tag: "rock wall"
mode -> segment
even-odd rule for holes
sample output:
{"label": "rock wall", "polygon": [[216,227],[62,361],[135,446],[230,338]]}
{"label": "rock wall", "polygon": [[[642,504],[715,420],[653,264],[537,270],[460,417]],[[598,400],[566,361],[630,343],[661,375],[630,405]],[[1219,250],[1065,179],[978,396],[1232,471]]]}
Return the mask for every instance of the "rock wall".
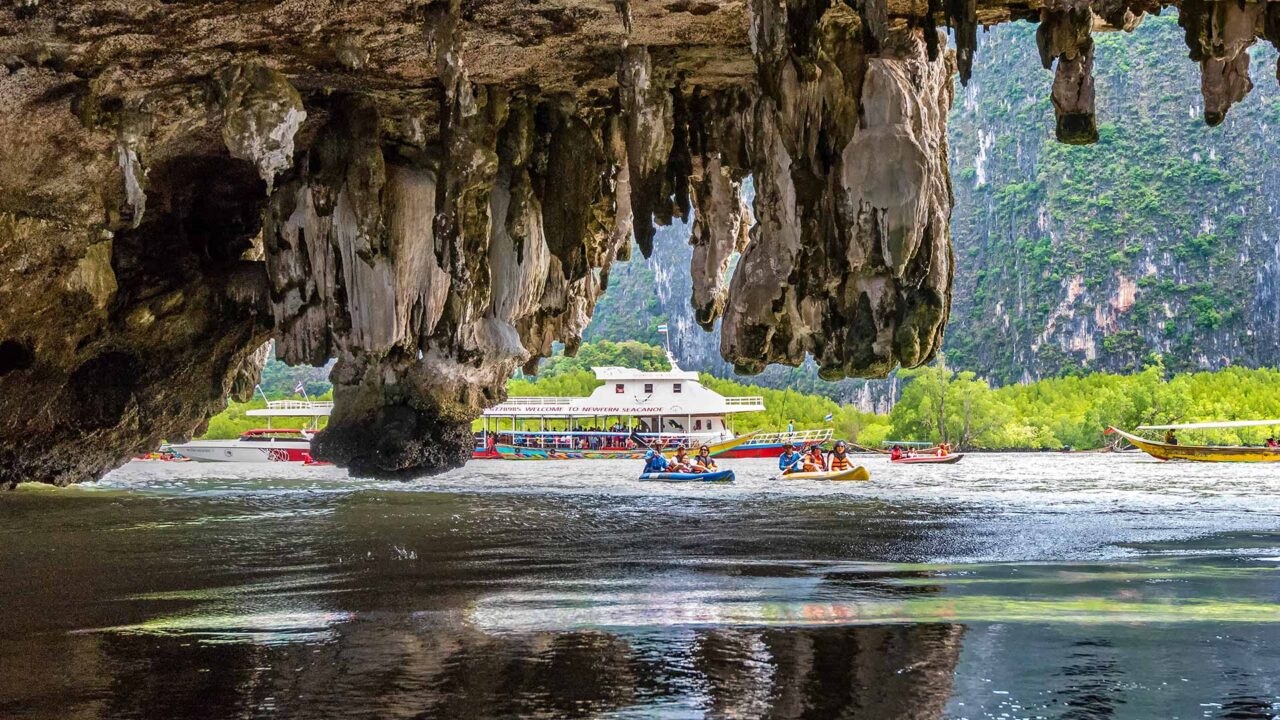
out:
{"label": "rock wall", "polygon": [[[556,0],[531,9],[523,3],[140,2],[45,0],[0,8],[0,147],[0,417],[0,482],[69,482],[93,477],[133,452],[188,435],[236,389],[246,389],[263,340],[276,336],[286,360],[318,362],[334,355],[337,409],[315,452],[360,472],[393,475],[443,470],[466,460],[469,418],[502,396],[504,378],[560,341],[573,348],[607,282],[610,264],[629,255],[628,231],[647,253],[656,227],[701,209],[698,264],[703,324],[723,313],[722,354],[745,372],[814,356],[825,377],[876,374],[926,361],[936,352],[948,313],[952,269],[947,222],[951,206],[945,134],[953,62],[935,28],[956,26],[962,75],[972,66],[976,25],[1058,12],[1035,3],[833,3],[816,0],[727,0],[698,4]],[[1248,65],[1239,53],[1259,35],[1278,39],[1272,10],[1215,3],[1184,12],[1188,35],[1219,113],[1243,92]],[[1068,117],[1087,110],[1087,51],[1055,43]],[[728,290],[719,285],[725,256],[740,245],[743,213],[730,199],[748,174],[756,179],[755,226]],[[1066,10],[1078,36],[1085,22],[1124,14],[1102,2]],[[1147,5],[1119,4],[1139,15]]]}
{"label": "rock wall", "polygon": [[[1007,383],[1085,370],[1129,372],[1160,354],[1167,369],[1182,372],[1236,365],[1271,366],[1280,354],[1277,293],[1280,268],[1280,146],[1272,138],[1280,123],[1280,86],[1262,81],[1215,127],[1206,130],[1200,79],[1194,65],[1185,64],[1178,17],[1149,18],[1131,34],[1109,33],[1095,36],[1096,113],[1100,142],[1083,148],[1054,143],[1049,73],[1026,75],[1013,72],[1038,56],[1033,29],[1010,24],[988,32],[970,84],[955,103],[950,124],[952,170],[957,200],[951,224],[958,261],[952,318],[944,348],[950,364]],[[1278,56],[1274,47],[1258,43],[1247,51],[1253,68],[1269,68]]]}

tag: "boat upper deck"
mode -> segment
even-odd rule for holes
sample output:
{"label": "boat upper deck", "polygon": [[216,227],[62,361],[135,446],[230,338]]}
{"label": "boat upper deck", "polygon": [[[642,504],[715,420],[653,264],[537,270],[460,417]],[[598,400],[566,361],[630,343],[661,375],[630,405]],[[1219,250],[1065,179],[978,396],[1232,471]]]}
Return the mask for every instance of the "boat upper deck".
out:
{"label": "boat upper deck", "polygon": [[696,372],[683,371],[673,364],[672,371],[652,372],[616,367],[593,367],[597,379],[604,382],[587,397],[514,397],[485,411],[485,417],[580,417],[613,416],[648,417],[657,416],[722,416],[735,413],[763,411],[765,407],[762,396],[726,397],[702,385]]}

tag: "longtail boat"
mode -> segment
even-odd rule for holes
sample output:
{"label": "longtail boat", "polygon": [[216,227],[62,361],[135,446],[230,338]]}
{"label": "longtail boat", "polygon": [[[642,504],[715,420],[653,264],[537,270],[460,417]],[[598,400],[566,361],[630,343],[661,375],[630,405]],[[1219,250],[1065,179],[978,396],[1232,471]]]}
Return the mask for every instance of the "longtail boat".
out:
{"label": "longtail boat", "polygon": [[[1240,446],[1224,446],[1176,444],[1146,439],[1110,426],[1105,433],[1120,436],[1139,449],[1158,459],[1165,460],[1181,460],[1205,462],[1280,462],[1280,448]],[[1138,430],[1160,431],[1203,430],[1280,425],[1280,420],[1235,421],[1138,426]]]}

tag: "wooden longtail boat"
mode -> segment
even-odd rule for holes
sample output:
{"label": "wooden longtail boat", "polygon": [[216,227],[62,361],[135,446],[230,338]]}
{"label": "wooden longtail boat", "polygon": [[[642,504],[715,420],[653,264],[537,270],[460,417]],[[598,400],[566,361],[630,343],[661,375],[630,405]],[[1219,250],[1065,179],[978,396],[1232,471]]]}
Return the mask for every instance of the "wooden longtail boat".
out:
{"label": "wooden longtail boat", "polygon": [[[493,449],[498,453],[497,457],[506,460],[545,460],[568,459],[616,459],[643,460],[648,449],[642,448],[623,450],[578,450],[563,448],[533,448],[500,444]],[[739,437],[714,443],[706,443],[712,457],[717,457],[752,440],[756,433],[751,433]],[[674,457],[676,451],[667,449],[663,453],[669,458]],[[690,450],[696,451],[697,447]]]}
{"label": "wooden longtail boat", "polygon": [[[1205,462],[1280,462],[1280,448],[1237,446],[1217,446],[1173,444],[1145,439],[1110,426],[1105,434],[1116,434],[1153,457],[1163,460],[1181,460]],[[1141,430],[1190,430],[1279,425],[1280,421],[1233,421],[1218,423],[1197,423],[1176,425],[1140,426]]]}

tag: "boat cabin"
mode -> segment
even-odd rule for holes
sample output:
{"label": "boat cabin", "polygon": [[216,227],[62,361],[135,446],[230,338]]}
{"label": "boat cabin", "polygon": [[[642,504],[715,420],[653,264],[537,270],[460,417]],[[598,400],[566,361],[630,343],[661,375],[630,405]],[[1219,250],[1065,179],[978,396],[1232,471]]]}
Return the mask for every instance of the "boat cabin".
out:
{"label": "boat cabin", "polygon": [[690,445],[721,441],[734,437],[733,416],[738,413],[764,411],[763,397],[726,397],[702,385],[697,372],[681,370],[669,355],[672,367],[670,371],[644,371],[614,366],[596,367],[592,370],[601,384],[588,397],[514,397],[485,411],[482,420],[481,442],[486,445],[491,435],[499,441],[518,445],[525,444],[601,448],[624,447],[633,431],[647,440]]}

